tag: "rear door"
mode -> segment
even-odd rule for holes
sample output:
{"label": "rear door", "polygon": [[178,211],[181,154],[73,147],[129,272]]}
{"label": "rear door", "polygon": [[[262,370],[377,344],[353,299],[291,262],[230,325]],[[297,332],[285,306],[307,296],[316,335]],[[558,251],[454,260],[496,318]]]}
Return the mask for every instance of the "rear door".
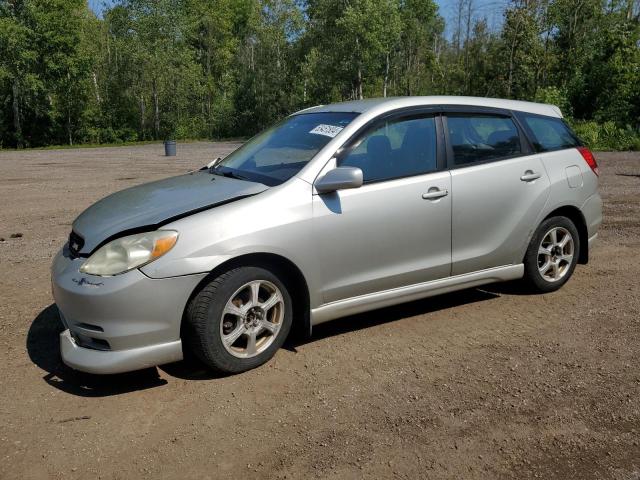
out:
{"label": "rear door", "polygon": [[444,118],[444,127],[447,145],[447,162],[451,172],[452,192],[452,276],[499,266],[521,263],[523,252],[549,196],[549,179],[539,155],[534,154],[516,121],[508,111],[482,109],[475,111],[450,111]]}

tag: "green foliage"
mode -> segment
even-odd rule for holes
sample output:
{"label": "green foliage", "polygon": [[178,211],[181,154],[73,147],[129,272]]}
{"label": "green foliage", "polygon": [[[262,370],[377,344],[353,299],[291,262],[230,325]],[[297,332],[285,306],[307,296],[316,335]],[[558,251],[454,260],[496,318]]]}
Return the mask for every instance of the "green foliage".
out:
{"label": "green foliage", "polygon": [[543,57],[543,47],[541,38],[539,34],[539,26],[536,11],[533,7],[534,3],[529,4],[525,3],[524,6],[507,9],[505,13],[505,21],[501,35],[501,41],[498,48],[498,63],[501,74],[502,91],[507,98],[530,98],[535,94],[539,81],[538,74],[540,70],[540,61]]}
{"label": "green foliage", "polygon": [[576,133],[587,145],[590,149],[604,151],[629,150],[640,150],[640,132],[629,127],[621,127],[612,121],[606,121],[603,123],[598,123],[594,121],[574,121],[570,121]]}
{"label": "green foliage", "polygon": [[295,110],[322,103],[378,96],[448,94],[514,98],[556,104],[593,149],[640,148],[640,6],[636,0],[511,0],[504,12],[504,20],[498,32],[490,29],[486,20],[474,14],[473,0],[457,0],[458,18],[449,27],[448,37],[435,0],[117,0],[98,17],[88,9],[85,0],[0,0],[0,147],[44,146],[53,144],[114,143],[156,140],[171,137],[178,139],[248,136]]}
{"label": "green foliage", "polygon": [[542,87],[538,88],[533,99],[536,102],[550,104],[559,107],[564,116],[572,116],[572,107],[565,90],[554,86],[547,87]]}

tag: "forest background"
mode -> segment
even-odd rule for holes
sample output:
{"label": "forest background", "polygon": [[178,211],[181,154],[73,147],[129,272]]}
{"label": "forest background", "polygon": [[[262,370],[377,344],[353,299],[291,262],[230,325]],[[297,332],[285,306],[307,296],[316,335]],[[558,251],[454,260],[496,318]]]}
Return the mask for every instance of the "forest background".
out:
{"label": "forest background", "polygon": [[478,7],[478,0],[457,0],[448,3],[447,22],[434,0],[119,0],[91,9],[86,0],[0,0],[0,148],[44,147],[53,145],[104,144],[169,139],[214,139],[250,136],[282,117],[304,107],[352,99],[391,96],[447,94],[520,99],[557,104],[585,142],[598,150],[640,150],[640,0],[512,0],[501,7],[500,22],[491,22]]}

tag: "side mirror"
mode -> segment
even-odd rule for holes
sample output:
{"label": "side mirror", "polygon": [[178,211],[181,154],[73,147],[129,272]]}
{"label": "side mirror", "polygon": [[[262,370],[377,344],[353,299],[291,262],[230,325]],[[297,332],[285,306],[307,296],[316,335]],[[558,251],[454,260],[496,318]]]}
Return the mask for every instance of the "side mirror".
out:
{"label": "side mirror", "polygon": [[358,188],[363,185],[363,173],[361,169],[356,167],[337,167],[327,172],[323,177],[316,181],[315,186],[318,193],[328,193],[340,190]]}

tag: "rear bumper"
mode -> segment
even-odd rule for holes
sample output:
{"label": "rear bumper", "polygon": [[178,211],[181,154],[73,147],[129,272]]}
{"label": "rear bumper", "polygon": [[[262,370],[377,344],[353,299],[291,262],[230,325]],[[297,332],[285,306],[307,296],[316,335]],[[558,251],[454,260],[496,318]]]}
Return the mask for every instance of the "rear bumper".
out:
{"label": "rear bumper", "polygon": [[52,292],[66,330],[60,336],[61,357],[64,363],[75,369],[92,373],[118,373],[145,368],[182,359],[180,329],[183,312],[191,294],[205,274],[158,279],[152,279],[137,270],[110,277],[100,277],[83,274],[78,271],[84,259],[71,259],[61,251],[55,258],[52,268]]}
{"label": "rear bumper", "polygon": [[581,210],[584,216],[587,229],[588,239],[595,238],[602,223],[602,211],[603,203],[599,193],[595,193],[588,198],[582,206]]}
{"label": "rear bumper", "polygon": [[60,334],[60,347],[62,360],[68,366],[74,369],[95,374],[111,374],[132,371],[181,360],[183,359],[182,345],[180,340],[167,343],[117,351],[103,351],[79,346],[72,337],[71,332],[67,329]]}
{"label": "rear bumper", "polygon": [[586,251],[580,254],[580,263],[587,263],[591,255],[592,249],[598,236],[598,231],[602,223],[602,211],[603,203],[600,195],[597,192],[590,196],[581,207],[581,211],[584,217],[587,231],[587,242]]}

